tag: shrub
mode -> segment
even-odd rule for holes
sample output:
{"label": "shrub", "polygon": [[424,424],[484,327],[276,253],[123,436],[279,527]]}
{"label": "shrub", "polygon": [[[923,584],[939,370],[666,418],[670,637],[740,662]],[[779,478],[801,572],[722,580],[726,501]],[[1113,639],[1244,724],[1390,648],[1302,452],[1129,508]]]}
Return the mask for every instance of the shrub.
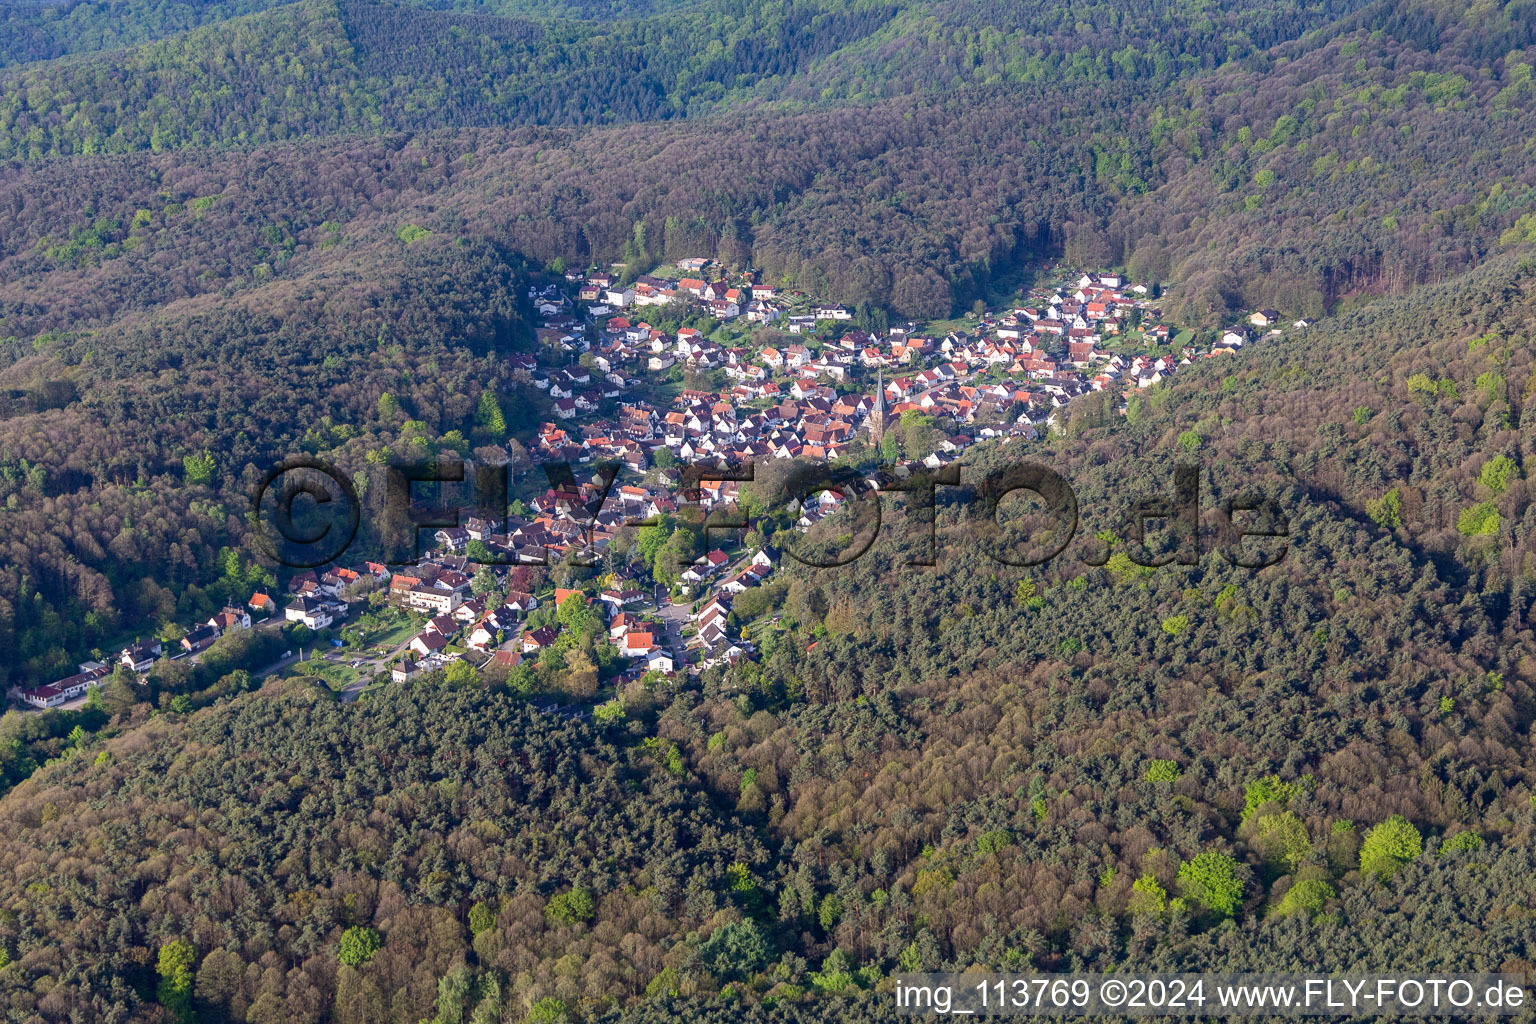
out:
{"label": "shrub", "polygon": [[160,978],[157,988],[157,999],[179,1024],[188,1024],[195,1020],[191,1003],[193,984],[193,968],[197,951],[191,944],[183,940],[177,940],[161,945],[157,962],[157,973]]}
{"label": "shrub", "polygon": [[207,450],[199,454],[192,454],[183,457],[184,481],[189,485],[210,483],[217,464],[212,456]]}
{"label": "shrub", "polygon": [[1475,382],[1475,388],[1480,399],[1486,404],[1505,401],[1507,397],[1507,386],[1505,377],[1495,371],[1486,371],[1478,376]]}
{"label": "shrub", "polygon": [[930,892],[944,892],[955,884],[954,874],[946,866],[919,870],[912,888],[912,896],[921,897]]}
{"label": "shrub", "polygon": [[855,983],[848,956],[840,949],[836,949],[824,960],[820,971],[810,974],[810,980],[815,987],[829,993],[841,991],[853,987]]}
{"label": "shrub", "polygon": [[843,901],[835,895],[828,895],[822,899],[819,907],[818,920],[824,931],[830,932],[842,918],[843,912]]}
{"label": "shrub", "polygon": [[666,967],[647,984],[645,994],[647,998],[676,997],[680,994],[680,977],[676,969],[672,967]]}

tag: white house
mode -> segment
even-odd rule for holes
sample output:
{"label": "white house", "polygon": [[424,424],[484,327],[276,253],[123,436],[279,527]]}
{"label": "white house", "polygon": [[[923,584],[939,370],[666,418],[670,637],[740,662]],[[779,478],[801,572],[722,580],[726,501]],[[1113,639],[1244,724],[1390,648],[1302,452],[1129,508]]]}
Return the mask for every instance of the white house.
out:
{"label": "white house", "polygon": [[409,645],[410,649],[424,658],[446,648],[449,644],[448,638],[434,631],[429,630],[419,634],[411,640]]}
{"label": "white house", "polygon": [[630,632],[625,634],[621,643],[620,652],[627,657],[648,657],[655,648],[653,633],[647,632]]}
{"label": "white house", "polygon": [[299,597],[285,609],[285,621],[302,623],[309,628],[315,630],[323,629],[331,625],[332,619],[328,608],[321,603],[312,599]]}
{"label": "white house", "polygon": [[119,662],[133,671],[140,673],[147,672],[153,665],[156,658],[160,656],[163,650],[161,643],[153,639],[125,648],[120,654]]}

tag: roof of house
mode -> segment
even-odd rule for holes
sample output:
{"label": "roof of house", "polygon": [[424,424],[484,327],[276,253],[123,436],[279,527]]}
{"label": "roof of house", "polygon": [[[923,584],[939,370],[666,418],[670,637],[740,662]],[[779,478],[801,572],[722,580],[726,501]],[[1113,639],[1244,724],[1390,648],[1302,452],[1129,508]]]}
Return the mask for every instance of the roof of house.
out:
{"label": "roof of house", "polygon": [[431,631],[419,634],[412,639],[412,644],[419,644],[429,650],[439,650],[447,647],[449,643],[448,639],[440,634]]}
{"label": "roof of house", "polygon": [[521,662],[521,652],[514,649],[503,649],[497,651],[487,663],[486,667],[514,668]]}

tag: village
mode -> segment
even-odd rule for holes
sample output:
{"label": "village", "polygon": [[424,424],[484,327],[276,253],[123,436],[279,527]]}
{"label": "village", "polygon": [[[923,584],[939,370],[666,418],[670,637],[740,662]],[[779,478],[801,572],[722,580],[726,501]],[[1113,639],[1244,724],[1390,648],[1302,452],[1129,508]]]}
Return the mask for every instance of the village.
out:
{"label": "village", "polygon": [[[570,272],[530,287],[528,298],[537,319],[535,350],[509,356],[519,392],[506,397],[549,410],[528,444],[507,449],[524,484],[503,522],[466,517],[458,527],[436,529],[422,558],[408,567],[371,562],[292,575],[282,604],[265,592],[174,631],[174,640],[142,639],[62,680],[9,694],[13,706],[36,709],[79,706],[118,671],[142,681],[161,658],[193,660],[225,634],[245,630],[301,627],[312,648],[287,649],[268,672],[296,665],[330,682],[344,700],[460,662],[504,679],[526,663],[559,664],[573,648],[575,622],[606,680],[665,679],[755,657],[736,598],[771,579],[781,557],[768,543],[746,544],[738,529],[685,566],[604,558],[622,531],[670,525],[679,513],[679,467],[702,462],[728,467],[774,459],[851,460],[903,473],[919,464],[937,470],[977,444],[1028,441],[1062,428],[1064,408],[1085,395],[1108,392],[1122,415],[1134,394],[1154,387],[1198,359],[1229,359],[1256,340],[1309,326],[1266,309],[1205,338],[1165,322],[1158,288],[1106,273],[1065,274],[1000,310],[979,308],[959,319],[933,324],[899,323],[765,285],[750,271],[733,275],[698,257],[627,280],[623,272]],[[575,553],[594,560],[602,573],[585,584],[554,585],[546,567]],[[692,496],[700,512],[737,505],[739,482],[704,479]],[[804,531],[840,507],[844,496],[829,490],[793,509],[793,529]],[[546,699],[540,710],[579,718],[587,709]],[[571,466],[570,480],[532,472],[542,464]],[[623,477],[604,481],[594,469],[616,464]]]}

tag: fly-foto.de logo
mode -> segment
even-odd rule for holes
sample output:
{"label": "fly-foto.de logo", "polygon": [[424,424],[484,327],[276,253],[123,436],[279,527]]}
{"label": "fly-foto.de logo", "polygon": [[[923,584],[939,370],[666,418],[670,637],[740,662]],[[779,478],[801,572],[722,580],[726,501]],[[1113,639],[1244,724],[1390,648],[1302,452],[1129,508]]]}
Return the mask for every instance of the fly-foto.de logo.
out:
{"label": "fly-foto.de logo", "polygon": [[[653,499],[634,506],[613,500],[623,464],[549,462],[542,466],[547,487],[531,520],[511,515],[509,467],[461,462],[396,461],[358,478],[310,455],[286,458],[265,474],[251,495],[251,516],[257,544],[278,565],[313,569],[340,559],[359,538],[364,494],[382,492],[365,531],[370,556],[393,565],[415,564],[423,555],[422,535],[462,542],[471,523],[478,545],[460,545],[477,564],[547,564],[559,558],[579,567],[595,565],[613,528],[647,528],[669,516],[686,519],[701,531],[708,551],[712,534],[767,528],[786,555],[808,567],[830,569],[850,564],[869,551],[887,523],[886,499],[899,497],[908,547],[906,565],[937,565],[937,508],[957,509],[977,550],[1004,566],[1039,566],[1064,555],[1080,531],[1080,502],[1068,480],[1038,461],[1013,462],[984,471],[959,466],[872,471],[803,460],[685,465],[670,488],[646,487],[644,494],[669,499],[662,514]],[[1137,566],[1192,565],[1211,552],[1242,568],[1263,569],[1285,558],[1290,534],[1288,519],[1273,500],[1255,492],[1204,506],[1214,523],[1202,530],[1201,472],[1196,465],[1173,466],[1167,493],[1132,496],[1125,504],[1119,531],[1126,556]],[[1110,557],[1107,543],[1080,544],[1074,555],[1087,565],[1102,566]],[[829,509],[842,518],[834,544],[808,527]],[[737,500],[740,487],[751,487],[751,500]]]}

